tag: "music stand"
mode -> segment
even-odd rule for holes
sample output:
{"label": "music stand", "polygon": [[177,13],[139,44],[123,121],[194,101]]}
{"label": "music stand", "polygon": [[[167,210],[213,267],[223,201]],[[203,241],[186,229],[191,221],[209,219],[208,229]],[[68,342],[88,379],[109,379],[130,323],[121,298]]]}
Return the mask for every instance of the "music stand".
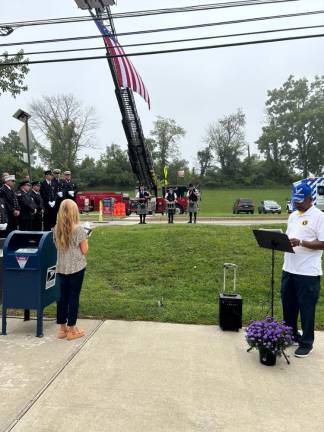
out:
{"label": "music stand", "polygon": [[273,318],[274,312],[274,274],[275,254],[275,250],[290,253],[295,253],[292,247],[289,239],[287,235],[281,232],[277,231],[262,229],[254,229],[253,232],[256,239],[260,247],[272,250],[272,258],[271,281],[271,315]]}

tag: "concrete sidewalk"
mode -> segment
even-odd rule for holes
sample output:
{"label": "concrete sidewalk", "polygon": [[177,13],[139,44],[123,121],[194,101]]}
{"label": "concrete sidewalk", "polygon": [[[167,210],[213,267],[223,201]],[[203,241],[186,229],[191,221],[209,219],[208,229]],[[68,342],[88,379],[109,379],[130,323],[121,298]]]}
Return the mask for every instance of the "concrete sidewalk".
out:
{"label": "concrete sidewalk", "polygon": [[[78,351],[85,341],[81,339],[70,342],[58,340],[56,336],[57,328],[55,321],[44,321],[44,338],[35,338],[36,320],[25,322],[21,319],[8,319],[7,336],[0,336],[0,431],[6,430],[18,420],[29,408],[33,402],[33,399],[39,396],[64,366]],[[88,320],[82,320],[81,325],[90,336],[101,322]]]}
{"label": "concrete sidewalk", "polygon": [[[123,432],[265,432],[269,431],[324,432],[324,416],[322,408],[324,404],[324,333],[317,333],[315,349],[309,358],[297,359],[291,356],[291,364],[287,365],[284,359],[279,359],[275,368],[259,364],[257,351],[247,353],[244,332],[223,332],[215,326],[204,326],[141,322],[106,321],[101,325],[24,414],[13,428],[12,432],[54,432],[58,431]],[[65,350],[72,351],[77,348],[66,341],[44,340],[44,357],[38,358],[40,340],[29,339],[23,346],[15,347],[14,336],[8,335],[8,345],[6,353],[1,350],[1,366],[9,368],[6,358],[19,349],[21,355],[28,354],[26,364],[22,363],[18,370],[22,377],[18,380],[19,386],[15,392],[31,399],[35,396],[36,385],[31,385],[28,377],[29,372],[38,375],[44,374],[50,359],[60,365],[59,356]],[[6,383],[11,388],[9,400],[16,382]],[[4,419],[1,405],[2,426],[11,419]],[[36,378],[44,384],[48,378],[44,375],[43,379]],[[39,371],[36,365],[42,364],[43,368]],[[1,399],[8,397],[2,392]]]}

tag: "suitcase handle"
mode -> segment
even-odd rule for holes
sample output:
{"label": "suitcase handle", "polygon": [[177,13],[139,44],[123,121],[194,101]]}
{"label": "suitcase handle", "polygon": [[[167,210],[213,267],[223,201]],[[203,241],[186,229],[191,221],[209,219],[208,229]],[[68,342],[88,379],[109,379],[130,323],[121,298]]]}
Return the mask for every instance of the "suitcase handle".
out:
{"label": "suitcase handle", "polygon": [[224,263],[224,275],[223,288],[223,292],[226,292],[226,270],[231,269],[233,269],[234,273],[233,286],[233,291],[235,294],[236,290],[236,271],[238,267],[236,264],[232,263]]}

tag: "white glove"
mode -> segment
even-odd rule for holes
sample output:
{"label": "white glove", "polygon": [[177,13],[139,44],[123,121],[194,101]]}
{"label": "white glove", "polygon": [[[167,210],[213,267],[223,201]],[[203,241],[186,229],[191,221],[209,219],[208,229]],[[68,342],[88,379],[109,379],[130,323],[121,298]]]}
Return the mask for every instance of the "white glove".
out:
{"label": "white glove", "polygon": [[53,208],[55,205],[55,201],[49,201],[48,203],[51,208]]}
{"label": "white glove", "polygon": [[74,197],[74,191],[68,191],[68,194],[72,197]]}
{"label": "white glove", "polygon": [[56,194],[61,198],[63,197],[63,193],[64,192],[60,191]]}
{"label": "white glove", "polygon": [[6,230],[8,224],[6,223],[2,224],[0,224],[0,230]]}

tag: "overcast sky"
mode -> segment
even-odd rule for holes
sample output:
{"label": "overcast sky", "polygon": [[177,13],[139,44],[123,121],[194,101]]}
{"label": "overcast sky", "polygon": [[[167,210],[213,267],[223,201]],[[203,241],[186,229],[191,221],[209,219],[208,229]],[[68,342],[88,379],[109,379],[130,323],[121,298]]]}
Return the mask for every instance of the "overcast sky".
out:
{"label": "overcast sky", "polygon": [[[157,115],[172,118],[187,131],[186,136],[180,143],[181,154],[194,165],[198,149],[202,148],[207,126],[218,119],[241,108],[246,114],[246,141],[255,149],[254,142],[259,137],[264,119],[264,108],[268,90],[281,86],[291,73],[297,78],[306,77],[311,80],[317,75],[324,75],[324,38],[310,39],[239,47],[135,57],[132,60],[150,93],[151,101],[151,112],[140,96],[135,97],[145,136],[149,135],[153,122]],[[121,116],[115,96],[112,79],[106,60],[38,65],[31,65],[27,80],[28,90],[15,99],[8,95],[0,96],[0,136],[7,135],[11,129],[19,129],[21,124],[11,116],[19,107],[28,110],[30,102],[43,96],[72,93],[83,103],[94,107],[101,122],[96,134],[96,152],[91,151],[91,156],[97,156],[112,142],[128,148],[121,124]],[[301,0],[294,2],[213,10],[206,12],[198,12],[115,20],[116,31],[120,32],[242,19],[254,17],[319,10],[324,10],[324,0]],[[314,16],[281,19],[251,23],[219,26],[191,30],[121,37],[120,44],[167,40],[312,25],[324,24],[324,13]],[[72,0],[47,1],[1,0],[1,23],[17,21],[85,15]],[[0,44],[23,41],[98,34],[93,22],[19,28],[9,36],[0,38]],[[211,1],[167,0],[119,0],[118,5],[111,8],[113,13],[138,10],[212,3]],[[101,46],[102,41],[98,40],[23,46],[25,52],[42,50]],[[172,45],[162,45],[163,49],[183,46],[212,45],[259,38],[266,39],[274,35],[229,38]],[[289,33],[289,35],[323,33],[323,28]],[[63,53],[38,56],[29,56],[30,59],[63,57]],[[0,51],[16,52],[17,46],[0,47]],[[125,48],[125,52],[144,51],[148,48]],[[88,55],[97,55],[105,51],[92,51]],[[72,53],[64,56],[77,57],[81,53]],[[289,32],[277,34],[284,36]]]}

